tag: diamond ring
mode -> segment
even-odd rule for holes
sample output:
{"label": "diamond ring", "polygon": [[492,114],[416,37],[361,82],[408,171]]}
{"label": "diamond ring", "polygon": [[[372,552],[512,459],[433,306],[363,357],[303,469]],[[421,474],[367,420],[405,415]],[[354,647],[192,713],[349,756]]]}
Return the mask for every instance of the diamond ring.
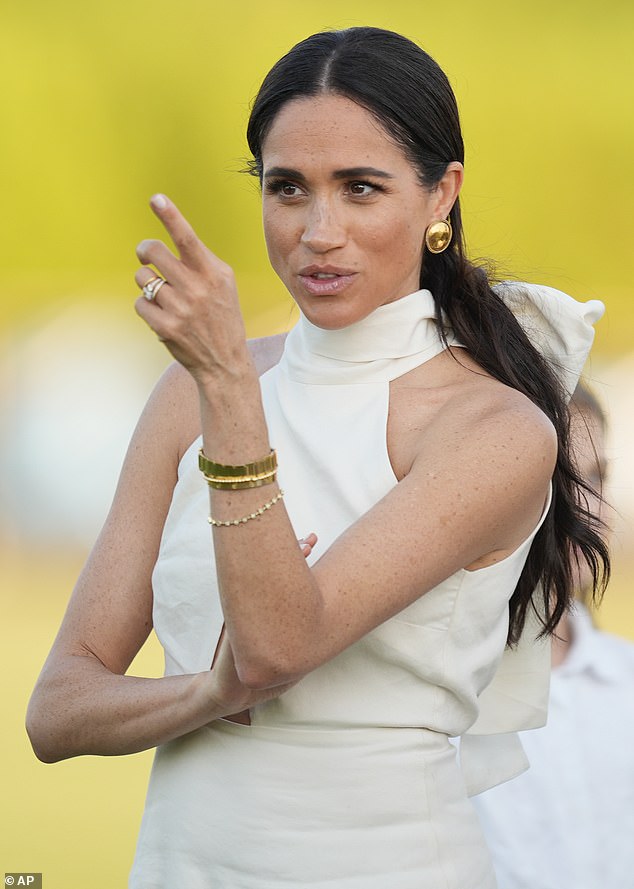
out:
{"label": "diamond ring", "polygon": [[165,279],[159,276],[155,276],[148,281],[146,283],[142,288],[143,295],[150,301],[154,300],[160,288],[166,283],[167,283]]}

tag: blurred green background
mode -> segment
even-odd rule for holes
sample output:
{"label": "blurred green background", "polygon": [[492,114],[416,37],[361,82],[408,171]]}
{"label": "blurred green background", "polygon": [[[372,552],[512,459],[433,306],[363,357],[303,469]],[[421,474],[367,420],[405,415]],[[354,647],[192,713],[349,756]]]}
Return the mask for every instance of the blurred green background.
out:
{"label": "blurred green background", "polygon": [[[108,503],[102,500],[88,520],[78,506],[112,485],[135,414],[167,357],[133,314],[135,243],[161,233],[146,204],[151,193],[163,190],[177,202],[211,248],[236,269],[249,334],[262,335],[289,325],[291,301],[266,264],[256,183],[241,173],[247,154],[244,133],[250,101],[269,66],[298,39],[323,28],[371,24],[398,30],[420,43],[448,72],[461,108],[467,155],[463,210],[471,255],[495,258],[506,275],[559,287],[579,299],[600,298],[607,304],[589,374],[613,415],[617,500],[632,497],[626,458],[632,412],[627,394],[634,306],[631,276],[630,218],[634,207],[634,121],[633,4],[619,0],[603,7],[587,0],[489,0],[443,3],[328,0],[232,4],[199,0],[111,0],[107,5],[75,0],[25,0],[0,7],[0,293],[0,404],[3,409],[0,544],[3,614],[3,799],[0,842],[4,871],[43,871],[45,889],[125,887],[140,817],[151,753],[120,759],[88,758],[45,767],[34,760],[22,727],[27,698],[54,635],[89,540]],[[634,612],[629,597],[629,526],[626,520],[619,534],[615,580],[598,621],[634,639]],[[114,465],[102,473],[76,471],[90,448],[107,445],[114,425],[120,432],[108,447]],[[137,673],[160,675],[162,660],[153,642],[134,665]],[[78,489],[47,487],[64,457]],[[47,476],[34,475],[44,462]]]}

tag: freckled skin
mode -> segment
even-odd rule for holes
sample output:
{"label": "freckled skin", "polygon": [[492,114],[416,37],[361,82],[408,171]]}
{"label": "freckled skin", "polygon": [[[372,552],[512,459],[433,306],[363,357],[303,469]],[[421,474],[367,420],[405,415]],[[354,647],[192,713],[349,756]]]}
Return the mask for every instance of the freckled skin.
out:
{"label": "freckled skin", "polygon": [[[327,329],[337,329],[364,317],[378,307],[418,290],[425,232],[431,222],[447,217],[462,182],[462,165],[451,164],[443,181],[431,192],[422,186],[416,169],[369,112],[348,99],[334,94],[289,101],[278,113],[263,144],[264,189],[263,198],[264,230],[271,264],[310,321]],[[354,282],[343,293],[332,296],[309,295],[298,279],[298,271],[310,263],[332,264],[355,271]],[[274,168],[290,169],[302,173],[302,180],[289,178],[297,192],[291,197],[267,191],[267,175]],[[357,177],[369,183],[365,194],[355,194],[350,184],[356,180],[336,177],[337,171],[368,166],[389,174],[389,178]]]}

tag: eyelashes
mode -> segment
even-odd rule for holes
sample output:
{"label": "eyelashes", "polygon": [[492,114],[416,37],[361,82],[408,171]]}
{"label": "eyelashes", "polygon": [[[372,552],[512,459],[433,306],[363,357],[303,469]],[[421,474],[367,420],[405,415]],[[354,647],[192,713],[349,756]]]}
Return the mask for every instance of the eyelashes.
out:
{"label": "eyelashes", "polygon": [[361,186],[361,187],[370,189],[369,195],[376,192],[385,192],[386,190],[384,186],[380,183],[367,180],[354,180],[349,183],[350,192],[359,196],[366,196],[353,191],[354,188]]}
{"label": "eyelashes", "polygon": [[296,197],[296,194],[285,194],[283,191],[284,188],[291,189],[300,189],[300,187],[294,183],[287,180],[275,179],[266,179],[264,189],[267,194],[278,194],[283,197]]}
{"label": "eyelashes", "polygon": [[[266,179],[264,185],[265,194],[278,195],[282,198],[291,199],[303,196],[306,192],[304,187],[288,180],[278,179]],[[352,197],[366,198],[378,192],[384,192],[387,190],[382,183],[376,182],[369,180],[361,180],[355,179],[345,183],[348,192]],[[292,189],[294,193],[289,193]],[[283,189],[287,189],[286,193]]]}

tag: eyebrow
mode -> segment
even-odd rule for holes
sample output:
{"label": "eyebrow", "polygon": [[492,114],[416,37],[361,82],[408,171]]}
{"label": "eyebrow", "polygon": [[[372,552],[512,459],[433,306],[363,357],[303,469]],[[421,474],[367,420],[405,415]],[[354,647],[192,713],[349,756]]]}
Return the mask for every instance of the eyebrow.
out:
{"label": "eyebrow", "polygon": [[[360,166],[333,171],[333,179],[344,179],[370,177],[386,179],[394,179],[393,175],[377,168],[366,166]],[[264,173],[264,178],[285,178],[302,182],[306,182],[306,177],[298,170],[277,166],[271,168]]]}

